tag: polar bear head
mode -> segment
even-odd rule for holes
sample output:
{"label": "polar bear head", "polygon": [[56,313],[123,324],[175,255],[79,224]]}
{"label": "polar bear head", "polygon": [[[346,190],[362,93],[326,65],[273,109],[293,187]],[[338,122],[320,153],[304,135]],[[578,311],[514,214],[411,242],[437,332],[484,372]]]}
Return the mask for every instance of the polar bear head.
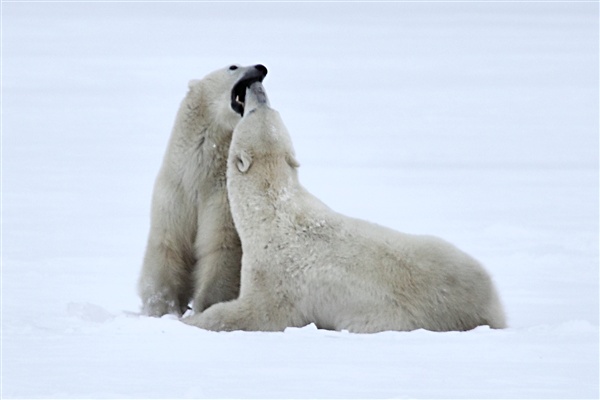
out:
{"label": "polar bear head", "polygon": [[246,111],[242,119],[237,125],[234,131],[229,157],[230,163],[228,167],[241,174],[247,174],[254,164],[259,164],[263,167],[275,170],[271,173],[284,173],[283,171],[275,172],[282,169],[275,167],[281,162],[294,172],[299,165],[296,160],[291,138],[278,112],[270,107],[266,93],[261,83],[257,81],[249,85],[245,98],[245,105]]}
{"label": "polar bear head", "polygon": [[201,120],[216,125],[215,128],[231,132],[244,114],[244,105],[246,88],[254,82],[262,82],[268,71],[264,65],[258,64],[250,66],[231,65],[210,73],[202,79],[190,81],[187,103],[187,108],[198,113]]}
{"label": "polar bear head", "polygon": [[278,112],[270,107],[264,88],[259,81],[249,86],[245,98],[245,114],[233,131],[227,164],[227,190],[233,219],[241,239],[256,231],[256,225],[272,218],[278,210],[281,210],[293,200],[301,187],[298,180],[298,167],[291,139],[287,130]]}

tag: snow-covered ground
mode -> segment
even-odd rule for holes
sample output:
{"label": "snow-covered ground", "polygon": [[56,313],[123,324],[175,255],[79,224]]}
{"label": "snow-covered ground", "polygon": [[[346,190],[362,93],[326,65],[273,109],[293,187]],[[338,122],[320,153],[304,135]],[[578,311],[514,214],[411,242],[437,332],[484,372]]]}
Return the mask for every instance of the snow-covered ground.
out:
{"label": "snow-covered ground", "polygon": [[[187,398],[216,397],[473,398],[598,398],[599,291],[598,102],[598,3],[290,3],[2,3],[2,394],[3,398]],[[496,331],[483,327],[465,333],[397,332],[363,335],[318,330],[312,326],[279,333],[210,333],[184,325],[174,318],[142,318],[135,289],[148,230],[151,191],[176,112],[189,80],[231,63],[251,64],[261,62],[271,70],[265,82],[272,105],[280,111],[295,142],[303,185],[336,210],[407,232],[438,234],[482,260],[494,278],[509,316],[509,329]]]}

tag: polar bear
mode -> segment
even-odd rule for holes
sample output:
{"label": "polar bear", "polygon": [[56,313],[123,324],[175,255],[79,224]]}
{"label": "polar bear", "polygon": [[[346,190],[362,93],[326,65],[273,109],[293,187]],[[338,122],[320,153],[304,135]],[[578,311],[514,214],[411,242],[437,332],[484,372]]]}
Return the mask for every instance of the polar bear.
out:
{"label": "polar bear", "polygon": [[226,191],[226,162],[233,129],[244,113],[244,99],[246,87],[254,81],[262,81],[267,73],[267,68],[260,64],[246,67],[234,65],[213,72],[202,79],[190,81],[188,93],[180,105],[165,156],[154,186],[151,211],[151,225],[143,265],[138,284],[138,291],[142,301],[142,313],[152,316],[159,316],[169,313],[180,315],[185,312],[193,297],[193,309],[198,312],[215,303],[236,298],[239,292],[240,269],[242,252],[239,238],[232,221]]}
{"label": "polar bear", "polygon": [[243,246],[240,295],[238,299],[214,305],[203,312],[184,319],[186,323],[210,330],[241,330],[280,331],[288,327],[299,327],[311,323],[321,328],[366,333],[390,330],[408,331],[422,328],[434,331],[462,331],[485,325],[495,328],[505,328],[505,318],[497,293],[489,276],[478,262],[452,245],[435,237],[403,234],[375,224],[341,215],[333,211],[302,187],[298,179],[298,167],[289,135],[278,113],[269,107],[262,85],[255,82],[245,95],[247,112],[234,131],[227,168],[227,183],[232,215]]}

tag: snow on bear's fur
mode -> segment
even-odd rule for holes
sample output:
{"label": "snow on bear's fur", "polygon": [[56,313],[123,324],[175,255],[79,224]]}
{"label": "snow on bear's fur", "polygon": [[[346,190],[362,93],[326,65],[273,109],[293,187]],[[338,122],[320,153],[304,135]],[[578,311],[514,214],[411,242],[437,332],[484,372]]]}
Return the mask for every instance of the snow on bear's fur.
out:
{"label": "snow on bear's fur", "polygon": [[375,224],[341,215],[333,211],[304,189],[299,182],[295,157],[290,137],[278,113],[269,107],[264,89],[260,83],[254,83],[246,96],[247,112],[234,131],[227,168],[227,182],[233,218],[241,239],[243,249],[240,297],[233,301],[216,304],[202,313],[183,319],[186,323],[210,330],[236,330],[279,331],[289,327],[298,327],[313,323],[321,328],[365,333],[392,330],[407,331],[422,328],[435,331],[468,330],[484,324],[496,329],[505,327],[504,313],[494,286],[489,276],[478,262],[449,243],[434,237],[403,234]]}
{"label": "snow on bear's fur", "polygon": [[138,289],[142,302],[142,313],[153,316],[159,316],[169,313],[181,315],[187,308],[192,298],[194,311],[200,312],[212,304],[237,298],[239,291],[241,256],[241,245],[231,217],[226,189],[226,162],[233,130],[243,114],[243,98],[246,86],[255,81],[262,81],[268,70],[262,65],[246,67],[233,65],[213,72],[200,80],[190,81],[188,92],[180,106],[165,156],[154,187],[151,214],[151,225],[142,269],[138,285]]}

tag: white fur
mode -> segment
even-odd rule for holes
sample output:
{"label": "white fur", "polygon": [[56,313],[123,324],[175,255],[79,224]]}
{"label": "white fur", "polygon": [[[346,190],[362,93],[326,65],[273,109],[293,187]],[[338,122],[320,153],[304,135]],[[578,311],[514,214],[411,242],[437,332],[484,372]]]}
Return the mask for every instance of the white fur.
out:
{"label": "white fur", "polygon": [[183,314],[193,297],[195,311],[201,311],[215,303],[236,298],[239,292],[241,245],[230,214],[226,190],[226,162],[233,129],[240,119],[240,115],[232,111],[230,97],[233,86],[250,67],[238,67],[234,69],[227,67],[212,73],[200,80],[189,81],[189,91],[181,104],[161,168],[155,183],[152,204],[150,231],[138,288],[142,303],[142,312],[147,315],[160,316],[167,313]]}
{"label": "white fur", "polygon": [[[228,165],[228,188],[233,218],[241,238],[243,250],[241,292],[237,300],[214,305],[202,313],[183,320],[187,323],[209,330],[246,330],[279,331],[292,326],[303,326],[312,322],[321,328],[359,332],[375,332],[387,330],[407,331],[422,328],[435,331],[468,330],[480,325],[488,325],[494,328],[505,328],[504,312],[490,277],[477,261],[448,243],[434,237],[403,234],[375,224],[341,215],[333,211],[304,189],[298,181],[297,167],[290,137],[278,113],[263,103],[243,118],[234,131]],[[247,107],[250,100],[250,89],[247,95]]]}

